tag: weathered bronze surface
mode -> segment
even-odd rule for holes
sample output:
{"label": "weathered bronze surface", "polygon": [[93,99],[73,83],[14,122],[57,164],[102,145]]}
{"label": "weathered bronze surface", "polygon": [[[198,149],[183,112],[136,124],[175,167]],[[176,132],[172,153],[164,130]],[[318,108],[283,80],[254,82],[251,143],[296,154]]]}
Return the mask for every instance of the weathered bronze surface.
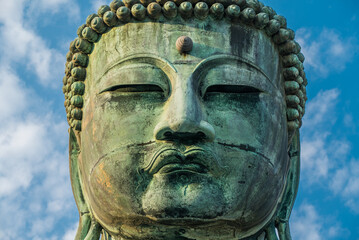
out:
{"label": "weathered bronze surface", "polygon": [[68,53],[64,81],[65,105],[70,126],[70,172],[75,199],[80,213],[80,222],[76,239],[106,239],[217,239],[291,239],[288,221],[297,190],[299,178],[299,129],[304,112],[306,79],[303,66],[304,57],[300,52],[300,47],[294,40],[294,32],[286,27],[286,19],[256,0],[248,0],[205,2],[190,2],[115,0],[108,6],[101,6],[97,14],[92,14],[78,31],[79,37],[72,42]]}

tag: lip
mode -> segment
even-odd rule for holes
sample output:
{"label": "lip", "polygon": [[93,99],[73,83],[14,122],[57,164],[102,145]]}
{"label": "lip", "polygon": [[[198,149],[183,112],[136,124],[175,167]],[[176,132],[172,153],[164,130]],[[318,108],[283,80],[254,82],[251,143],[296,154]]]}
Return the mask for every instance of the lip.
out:
{"label": "lip", "polygon": [[205,167],[203,165],[199,164],[192,163],[184,164],[170,163],[161,167],[157,172],[157,174],[166,174],[178,172],[187,172],[204,174],[207,172]]}
{"label": "lip", "polygon": [[210,169],[210,164],[214,161],[208,161],[209,158],[212,158],[207,156],[211,154],[202,149],[193,149],[186,151],[183,153],[177,149],[171,148],[167,148],[161,150],[155,154],[149,165],[142,170],[152,175],[157,174],[168,174],[178,172],[187,172],[200,174],[204,174],[208,173]]}

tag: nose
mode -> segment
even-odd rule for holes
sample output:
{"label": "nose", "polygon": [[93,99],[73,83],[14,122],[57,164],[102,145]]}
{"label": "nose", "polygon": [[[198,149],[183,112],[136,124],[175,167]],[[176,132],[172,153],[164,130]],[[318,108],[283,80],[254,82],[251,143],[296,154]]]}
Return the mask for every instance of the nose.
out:
{"label": "nose", "polygon": [[213,141],[215,137],[215,132],[212,125],[203,119],[203,114],[199,100],[195,90],[190,81],[188,81],[187,84],[183,84],[174,89],[165,107],[160,121],[155,127],[154,132],[156,140],[167,140],[172,141],[176,140],[191,141],[195,140],[196,141],[202,140],[203,141]]}
{"label": "nose", "polygon": [[202,120],[199,122],[195,122],[188,119],[179,119],[175,120],[176,124],[169,124],[170,121],[163,121],[158,124],[155,129],[155,136],[156,140],[168,140],[172,141],[177,139],[178,140],[182,140],[186,141],[191,140],[198,141],[202,140],[206,141],[210,141],[210,142],[214,140],[215,134],[213,127],[207,122]]}

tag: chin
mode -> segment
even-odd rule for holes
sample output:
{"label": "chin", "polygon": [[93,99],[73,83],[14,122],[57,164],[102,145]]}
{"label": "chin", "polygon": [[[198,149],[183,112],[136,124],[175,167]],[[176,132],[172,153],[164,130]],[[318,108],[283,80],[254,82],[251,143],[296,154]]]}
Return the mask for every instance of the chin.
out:
{"label": "chin", "polygon": [[[276,210],[276,206],[277,198],[270,198],[267,192],[253,194],[248,197],[239,190],[240,186],[235,186],[228,184],[223,184],[223,182],[230,183],[238,179],[222,179],[218,181],[210,175],[178,172],[170,174],[155,175],[141,199],[141,209],[137,214],[129,213],[124,217],[118,216],[117,222],[107,223],[99,221],[112,236],[118,236],[113,239],[162,239],[166,240],[173,239],[197,239],[195,240],[242,239],[254,235],[262,229],[271,219]],[[260,205],[255,199],[266,203]],[[254,208],[252,204],[258,204]]]}
{"label": "chin", "polygon": [[175,240],[179,239],[184,240],[229,240],[248,239],[248,237],[254,236],[271,220],[271,216],[252,226],[242,225],[241,224],[239,219],[231,219],[231,217],[219,217],[207,219],[207,218],[182,217],[176,218],[165,217],[157,219],[153,219],[149,216],[145,217],[139,217],[130,222],[127,222],[119,224],[115,227],[109,227],[104,226],[107,232],[111,234],[115,240],[130,239],[147,240],[151,239],[162,240]]}

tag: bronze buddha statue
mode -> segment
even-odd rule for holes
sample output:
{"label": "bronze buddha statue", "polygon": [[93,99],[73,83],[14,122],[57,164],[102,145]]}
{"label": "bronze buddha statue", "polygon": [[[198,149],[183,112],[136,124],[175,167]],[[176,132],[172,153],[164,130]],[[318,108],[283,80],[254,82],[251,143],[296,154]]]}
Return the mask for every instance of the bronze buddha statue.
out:
{"label": "bronze buddha statue", "polygon": [[101,6],[97,14],[90,15],[78,31],[78,37],[71,44],[67,59],[64,81],[65,105],[70,126],[70,168],[73,191],[80,215],[77,239],[122,239],[224,239],[291,239],[288,221],[295,198],[299,179],[299,130],[304,112],[306,79],[299,44],[294,41],[294,32],[287,28],[286,19],[256,0],[209,0],[204,2],[129,0],[123,2],[116,0],[108,6]]}

